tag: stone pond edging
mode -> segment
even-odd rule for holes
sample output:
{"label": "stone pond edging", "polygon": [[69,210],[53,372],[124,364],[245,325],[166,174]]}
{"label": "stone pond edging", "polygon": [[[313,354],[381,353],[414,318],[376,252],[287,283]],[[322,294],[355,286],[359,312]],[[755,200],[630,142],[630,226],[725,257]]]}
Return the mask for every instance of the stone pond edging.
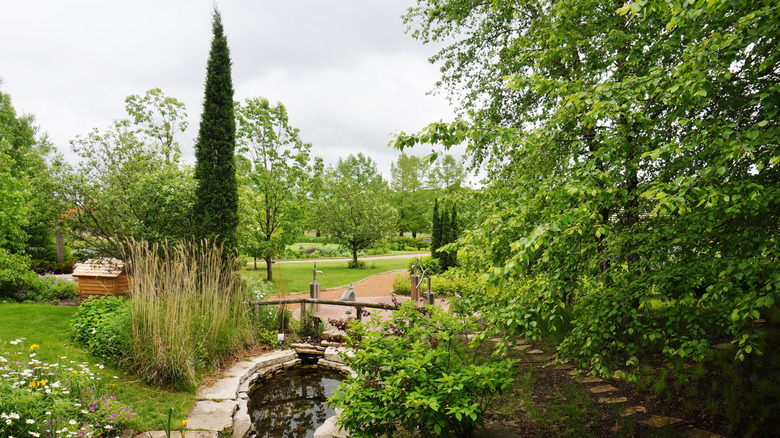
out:
{"label": "stone pond edging", "polygon": [[[199,387],[195,394],[196,401],[187,418],[186,438],[216,438],[227,433],[234,438],[246,438],[252,430],[252,426],[248,410],[249,393],[255,381],[285,370],[301,363],[298,353],[294,349],[273,351],[250,359],[237,362],[224,372],[219,380],[206,386]],[[318,361],[318,365],[349,374],[353,374],[352,370],[342,363],[341,354],[350,354],[342,347],[327,347],[323,358]],[[342,438],[348,436],[335,427],[335,417],[331,417],[315,433],[315,438]],[[145,437],[162,438],[166,436],[164,431],[153,431],[136,434],[137,438]],[[180,433],[171,431],[171,437],[180,437]]]}

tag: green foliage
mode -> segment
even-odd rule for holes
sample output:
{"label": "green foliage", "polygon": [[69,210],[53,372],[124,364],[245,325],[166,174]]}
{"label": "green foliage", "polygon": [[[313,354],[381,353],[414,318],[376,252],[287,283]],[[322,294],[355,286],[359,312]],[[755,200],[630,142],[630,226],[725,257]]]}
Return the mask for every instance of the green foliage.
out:
{"label": "green foliage", "polygon": [[22,275],[18,277],[12,282],[4,283],[0,289],[0,297],[9,298],[18,302],[51,302],[75,298],[78,294],[78,288],[75,283],[49,275],[42,276],[38,276],[29,271],[24,271]]}
{"label": "green foliage", "polygon": [[354,260],[355,259],[348,261],[347,266],[348,269],[365,269],[367,266],[365,262],[364,261]]}
{"label": "green foliage", "polygon": [[387,185],[376,168],[376,164],[368,157],[360,154],[339,160],[336,166],[329,169],[325,177],[327,182],[322,189],[322,195],[316,206],[317,214],[322,230],[334,238],[345,247],[350,248],[354,263],[358,261],[358,251],[369,248],[385,238],[392,232],[396,218],[396,211],[386,200]]}
{"label": "green foliage", "polygon": [[311,145],[300,140],[299,130],[290,126],[286,108],[280,103],[272,106],[266,98],[254,98],[236,106],[240,158],[243,158],[241,204],[242,251],[251,256],[260,257],[266,261],[268,281],[273,281],[273,271],[270,262],[301,236],[306,217],[304,211],[311,182],[309,176],[314,173],[311,166],[310,153]]}
{"label": "green foliage", "polygon": [[512,380],[512,361],[500,358],[469,344],[466,334],[478,328],[473,319],[451,315],[434,306],[419,308],[407,301],[386,321],[374,317],[369,322],[354,324],[347,338],[355,350],[354,356],[344,358],[345,362],[357,373],[357,377],[344,381],[329,402],[344,410],[339,420],[353,436],[364,437],[391,436],[398,428],[410,432],[419,430],[430,436],[451,434],[460,437],[470,436],[471,431],[482,424],[482,416],[493,398],[509,388]]}
{"label": "green foliage", "polygon": [[426,241],[421,238],[418,238],[406,236],[397,236],[390,239],[389,243],[389,247],[393,250],[399,251],[424,250],[429,249],[431,245],[429,241]]}
{"label": "green foliage", "polygon": [[185,105],[172,97],[167,97],[158,89],[150,89],[143,96],[131,95],[126,100],[127,118],[114,121],[113,126],[102,132],[96,129],[83,137],[79,136],[70,143],[81,160],[76,172],[62,175],[65,196],[76,206],[65,213],[65,224],[72,229],[76,254],[81,247],[94,253],[121,258],[127,239],[178,242],[189,238],[192,234],[192,209],[195,185],[191,169],[179,164],[180,148],[174,137],[187,127]]}
{"label": "green foliage", "polygon": [[118,362],[124,358],[132,341],[132,328],[130,324],[130,302],[121,297],[113,297],[109,296],[102,298],[91,298],[81,303],[72,323],[73,330],[72,338],[75,342],[83,347],[96,358],[107,361]]}
{"label": "green foliage", "polygon": [[397,230],[401,233],[410,232],[415,236],[428,229],[427,217],[430,213],[430,200],[432,196],[430,190],[426,190],[426,178],[429,168],[429,164],[421,158],[401,153],[396,162],[391,162],[391,175],[390,186],[393,191],[393,202],[398,212]]}
{"label": "green foliage", "polygon": [[[447,273],[437,275],[431,275],[431,290],[439,297],[444,296],[449,297],[464,296],[471,292],[476,287],[473,283],[464,279],[456,277]],[[409,296],[411,293],[411,280],[409,276],[405,276],[397,275],[394,280],[392,286],[394,294]],[[427,281],[421,285],[420,291],[427,290]]]}
{"label": "green foliage", "polygon": [[[466,142],[473,166],[483,166],[488,178],[481,207],[490,213],[460,240],[464,268],[481,277],[491,298],[480,300],[483,314],[493,313],[499,326],[530,334],[570,326],[559,353],[601,371],[638,362],[637,351],[659,351],[668,356],[701,358],[711,341],[724,336],[737,345],[736,360],[758,352],[755,321],[776,301],[780,285],[778,227],[780,204],[780,173],[777,142],[780,89],[777,85],[780,4],[769,2],[633,2],[620,7],[598,0],[497,8],[491,3],[476,5],[454,0],[420,2],[405,18],[417,25],[414,35],[424,41],[446,41],[447,45],[433,58],[444,63],[443,85],[469,112],[471,120],[432,124],[417,135],[400,134],[395,143],[400,149],[418,143],[436,143],[448,147]],[[664,311],[651,311],[646,304],[653,298],[675,304]]]}
{"label": "green foliage", "polygon": [[[435,275],[443,273],[444,271],[441,266],[439,259],[428,256],[424,256],[419,258],[421,266],[416,267],[418,268],[417,273],[421,274],[423,269],[426,270],[426,275]],[[414,258],[408,260],[408,267],[410,275],[413,274],[412,268],[418,259]]]}
{"label": "green foliage", "polygon": [[225,243],[229,253],[238,247],[237,236],[239,199],[235,160],[236,134],[230,55],[220,13],[215,9],[213,13],[212,28],[213,32],[206,74],[203,111],[201,115],[198,137],[195,147],[196,164],[194,176],[196,183],[194,210],[196,240],[207,240]]}

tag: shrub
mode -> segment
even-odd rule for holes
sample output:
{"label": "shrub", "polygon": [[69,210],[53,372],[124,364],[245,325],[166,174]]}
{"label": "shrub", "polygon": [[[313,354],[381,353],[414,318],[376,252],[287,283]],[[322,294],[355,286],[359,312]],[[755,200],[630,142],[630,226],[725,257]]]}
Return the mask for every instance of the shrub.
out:
{"label": "shrub", "polygon": [[430,241],[426,241],[421,238],[415,238],[407,236],[396,236],[391,239],[389,243],[389,247],[394,250],[398,251],[409,250],[425,250],[430,248]]}
{"label": "shrub", "polygon": [[394,279],[392,286],[393,293],[400,295],[408,296],[411,295],[411,279],[407,276],[397,275]]}
{"label": "shrub", "polygon": [[19,302],[38,302],[55,301],[65,299],[71,299],[76,297],[78,293],[78,289],[75,283],[49,275],[42,276],[38,276],[29,271],[12,283],[4,284],[0,291],[0,296],[6,297]]}
{"label": "shrub", "polygon": [[357,377],[344,381],[329,402],[344,411],[339,420],[355,437],[391,436],[398,428],[412,432],[417,429],[440,435],[452,434],[458,437],[470,436],[472,430],[482,424],[482,417],[492,398],[511,387],[513,361],[492,355],[468,341],[467,333],[478,328],[472,317],[461,317],[449,314],[434,306],[419,308],[407,301],[386,321],[374,318],[365,323],[355,323],[347,338],[355,350],[354,356],[345,358],[345,362],[356,372]]}
{"label": "shrub", "polygon": [[191,244],[166,245],[132,244],[128,262],[130,279],[132,343],[129,361],[131,370],[157,384],[169,384],[182,389],[191,389],[197,385],[201,371],[218,367],[228,355],[253,341],[254,335],[244,289],[238,271],[241,261],[227,256],[222,248],[209,246],[205,242],[199,245]]}
{"label": "shrub", "polygon": [[[431,290],[438,296],[444,296],[453,297],[457,295],[463,296],[475,286],[464,280],[445,274],[440,275],[435,275],[431,277]],[[394,294],[410,296],[411,292],[411,281],[409,277],[399,275],[395,277],[392,286]],[[420,292],[427,290],[427,280],[420,286]]]}
{"label": "shrub", "polygon": [[365,269],[367,264],[363,261],[357,260],[351,260],[347,263],[347,267],[350,269]]}
{"label": "shrub", "polygon": [[[441,267],[440,263],[438,259],[428,256],[424,256],[419,258],[422,266],[426,271],[426,275],[432,275],[441,274],[443,271]],[[412,274],[412,267],[417,259],[413,258],[409,260],[408,267],[410,274]],[[418,265],[418,275],[423,271]]]}
{"label": "shrub", "polygon": [[124,358],[131,341],[130,336],[131,329],[130,324],[130,302],[121,297],[109,297],[99,298],[92,297],[81,303],[72,323],[73,330],[72,337],[77,344],[81,345],[94,356],[99,359],[120,361]]}

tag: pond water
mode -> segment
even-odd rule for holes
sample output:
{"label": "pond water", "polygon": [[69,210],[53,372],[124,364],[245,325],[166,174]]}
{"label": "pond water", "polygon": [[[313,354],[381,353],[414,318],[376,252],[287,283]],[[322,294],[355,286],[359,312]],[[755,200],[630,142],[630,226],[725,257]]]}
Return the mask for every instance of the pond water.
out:
{"label": "pond water", "polygon": [[315,366],[298,366],[287,372],[275,376],[255,389],[250,396],[249,413],[257,434],[256,438],[297,438],[312,437],[317,428],[328,418],[335,415],[335,410],[325,404],[327,398],[331,397],[343,378],[338,372]]}

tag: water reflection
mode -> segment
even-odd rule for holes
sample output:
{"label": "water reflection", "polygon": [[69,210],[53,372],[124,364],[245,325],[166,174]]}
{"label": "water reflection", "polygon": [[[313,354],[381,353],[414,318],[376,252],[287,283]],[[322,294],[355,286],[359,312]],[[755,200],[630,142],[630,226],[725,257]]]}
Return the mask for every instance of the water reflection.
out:
{"label": "water reflection", "polygon": [[315,431],[326,419],[335,414],[334,409],[326,405],[325,401],[332,395],[342,379],[341,375],[336,372],[312,366],[300,366],[291,371],[276,376],[264,383],[253,392],[249,404],[250,416],[257,432],[257,438],[297,438],[312,437]]}

